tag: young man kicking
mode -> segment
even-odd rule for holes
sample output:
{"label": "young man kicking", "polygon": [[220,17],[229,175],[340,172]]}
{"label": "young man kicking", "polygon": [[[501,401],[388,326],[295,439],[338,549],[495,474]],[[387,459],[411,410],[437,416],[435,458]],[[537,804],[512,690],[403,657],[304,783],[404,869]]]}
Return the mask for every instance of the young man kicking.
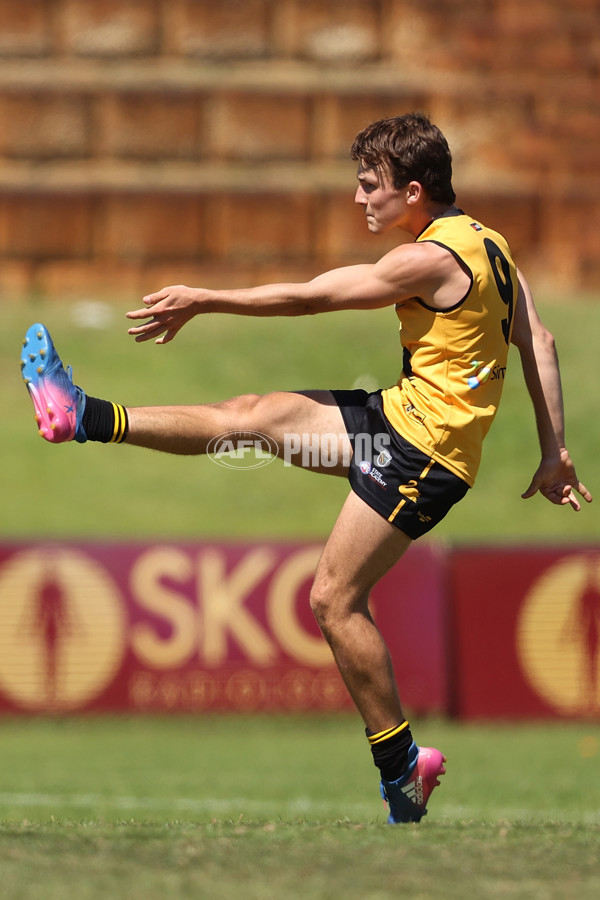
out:
{"label": "young man kicking", "polygon": [[[169,342],[194,315],[217,313],[257,316],[296,316],[350,309],[369,310],[393,305],[401,325],[402,364],[398,384],[377,392],[331,390],[246,395],[209,405],[131,408],[90,397],[72,383],[43,325],[33,325],[26,335],[21,368],[32,399],[41,436],[50,442],[77,441],[122,442],[175,454],[202,454],[217,434],[257,432],[265,433],[295,464],[330,474],[347,475],[352,488],[324,549],[312,586],[311,606],[364,723],[392,823],[419,822],[445,765],[440,750],[417,747],[402,711],[388,650],[369,613],[368,598],[372,586],[396,563],[415,540],[435,526],[474,483],[484,438],[499,407],[510,341],[519,349],[526,384],[533,401],[542,459],[523,498],[540,492],[553,503],[581,509],[576,492],[589,502],[592,495],[578,479],[565,444],[561,384],[553,338],[539,320],[528,285],[515,266],[506,239],[455,207],[450,152],[443,134],[423,115],[411,114],[377,121],[359,133],[351,151],[358,164],[356,202],[364,211],[368,230],[377,235],[399,228],[415,239],[392,250],[375,263],[338,268],[301,284],[274,284],[247,289],[223,290],[170,286],[144,298],[143,307],[127,314],[135,341]],[[336,436],[330,461],[303,452],[301,436],[310,441],[314,434]]]}

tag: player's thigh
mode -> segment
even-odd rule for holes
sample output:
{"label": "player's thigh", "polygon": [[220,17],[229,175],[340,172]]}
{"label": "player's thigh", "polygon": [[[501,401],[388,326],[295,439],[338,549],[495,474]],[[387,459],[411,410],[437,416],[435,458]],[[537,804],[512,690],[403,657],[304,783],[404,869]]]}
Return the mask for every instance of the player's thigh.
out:
{"label": "player's thigh", "polygon": [[223,414],[224,431],[243,432],[253,431],[268,435],[278,445],[278,454],[285,462],[308,469],[341,475],[347,474],[352,452],[341,412],[331,392],[326,390],[319,391],[275,392],[264,395],[244,395],[215,405]]}
{"label": "player's thigh", "polygon": [[351,492],[346,500],[325,547],[317,568],[311,598],[311,604],[319,619],[319,610],[323,614],[346,615],[359,609],[364,611],[370,590],[398,561],[412,543],[412,538],[390,523],[355,494]]}

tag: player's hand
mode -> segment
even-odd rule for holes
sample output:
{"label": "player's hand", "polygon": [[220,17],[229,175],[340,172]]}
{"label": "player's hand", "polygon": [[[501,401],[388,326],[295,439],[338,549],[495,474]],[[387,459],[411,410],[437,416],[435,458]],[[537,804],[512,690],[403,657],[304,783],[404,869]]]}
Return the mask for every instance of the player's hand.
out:
{"label": "player's hand", "polygon": [[197,312],[198,290],[190,288],[184,285],[167,286],[157,292],[143,297],[144,307],[127,313],[127,318],[133,320],[149,320],[128,329],[128,334],[135,336],[136,342],[142,342],[154,339],[156,344],[164,344],[170,342],[178,332]]}
{"label": "player's hand", "polygon": [[535,495],[538,491],[551,502],[558,505],[570,505],[573,510],[579,511],[581,507],[576,491],[588,503],[592,501],[592,496],[588,489],[579,481],[573,464],[567,451],[562,450],[559,458],[551,460],[543,460],[535,473],[528,489],[521,495],[524,500]]}

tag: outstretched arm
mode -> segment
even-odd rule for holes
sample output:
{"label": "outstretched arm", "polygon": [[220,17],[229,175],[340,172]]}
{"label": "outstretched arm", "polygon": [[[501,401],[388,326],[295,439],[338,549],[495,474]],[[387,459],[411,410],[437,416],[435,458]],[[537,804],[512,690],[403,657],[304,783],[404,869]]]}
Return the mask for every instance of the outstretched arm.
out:
{"label": "outstretched arm", "polygon": [[247,289],[213,290],[176,285],[167,287],[143,298],[144,307],[127,313],[127,317],[135,323],[128,331],[138,342],[152,340],[160,344],[169,342],[190,319],[199,314],[222,313],[251,316],[300,316],[346,309],[377,309],[417,295],[435,304],[439,300],[449,306],[464,295],[466,275],[448,252],[428,243],[401,245],[388,253],[376,263],[344,267],[331,270],[308,282],[272,284]]}
{"label": "outstretched arm", "polygon": [[380,306],[393,302],[392,287],[379,277],[374,265],[357,265],[331,271],[309,282],[301,283],[278,283],[243,289],[215,290],[178,285],[168,286],[143,298],[144,307],[126,314],[132,320],[151,319],[143,324],[136,323],[128,332],[139,342],[158,338],[155,343],[166,343],[173,339],[179,330],[194,316],[209,313],[223,313],[256,317],[309,315],[339,308],[348,308],[362,302],[356,286],[362,286],[362,301],[365,305]]}
{"label": "outstretched arm", "polygon": [[528,488],[521,496],[526,499],[539,492],[554,504],[569,505],[577,512],[581,507],[575,492],[579,493],[587,502],[591,502],[592,495],[579,480],[565,444],[563,398],[558,360],[553,337],[540,320],[528,284],[519,272],[519,295],[516,308],[512,339],[519,351],[526,385],[533,403],[542,457],[540,464]]}

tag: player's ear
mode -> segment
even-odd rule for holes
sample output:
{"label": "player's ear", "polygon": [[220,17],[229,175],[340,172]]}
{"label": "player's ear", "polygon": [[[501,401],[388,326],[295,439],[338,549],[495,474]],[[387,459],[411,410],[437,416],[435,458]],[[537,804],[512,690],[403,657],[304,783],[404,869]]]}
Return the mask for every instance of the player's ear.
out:
{"label": "player's ear", "polygon": [[416,181],[410,181],[406,186],[406,200],[408,204],[413,205],[421,200],[424,196],[424,190],[420,182]]}

